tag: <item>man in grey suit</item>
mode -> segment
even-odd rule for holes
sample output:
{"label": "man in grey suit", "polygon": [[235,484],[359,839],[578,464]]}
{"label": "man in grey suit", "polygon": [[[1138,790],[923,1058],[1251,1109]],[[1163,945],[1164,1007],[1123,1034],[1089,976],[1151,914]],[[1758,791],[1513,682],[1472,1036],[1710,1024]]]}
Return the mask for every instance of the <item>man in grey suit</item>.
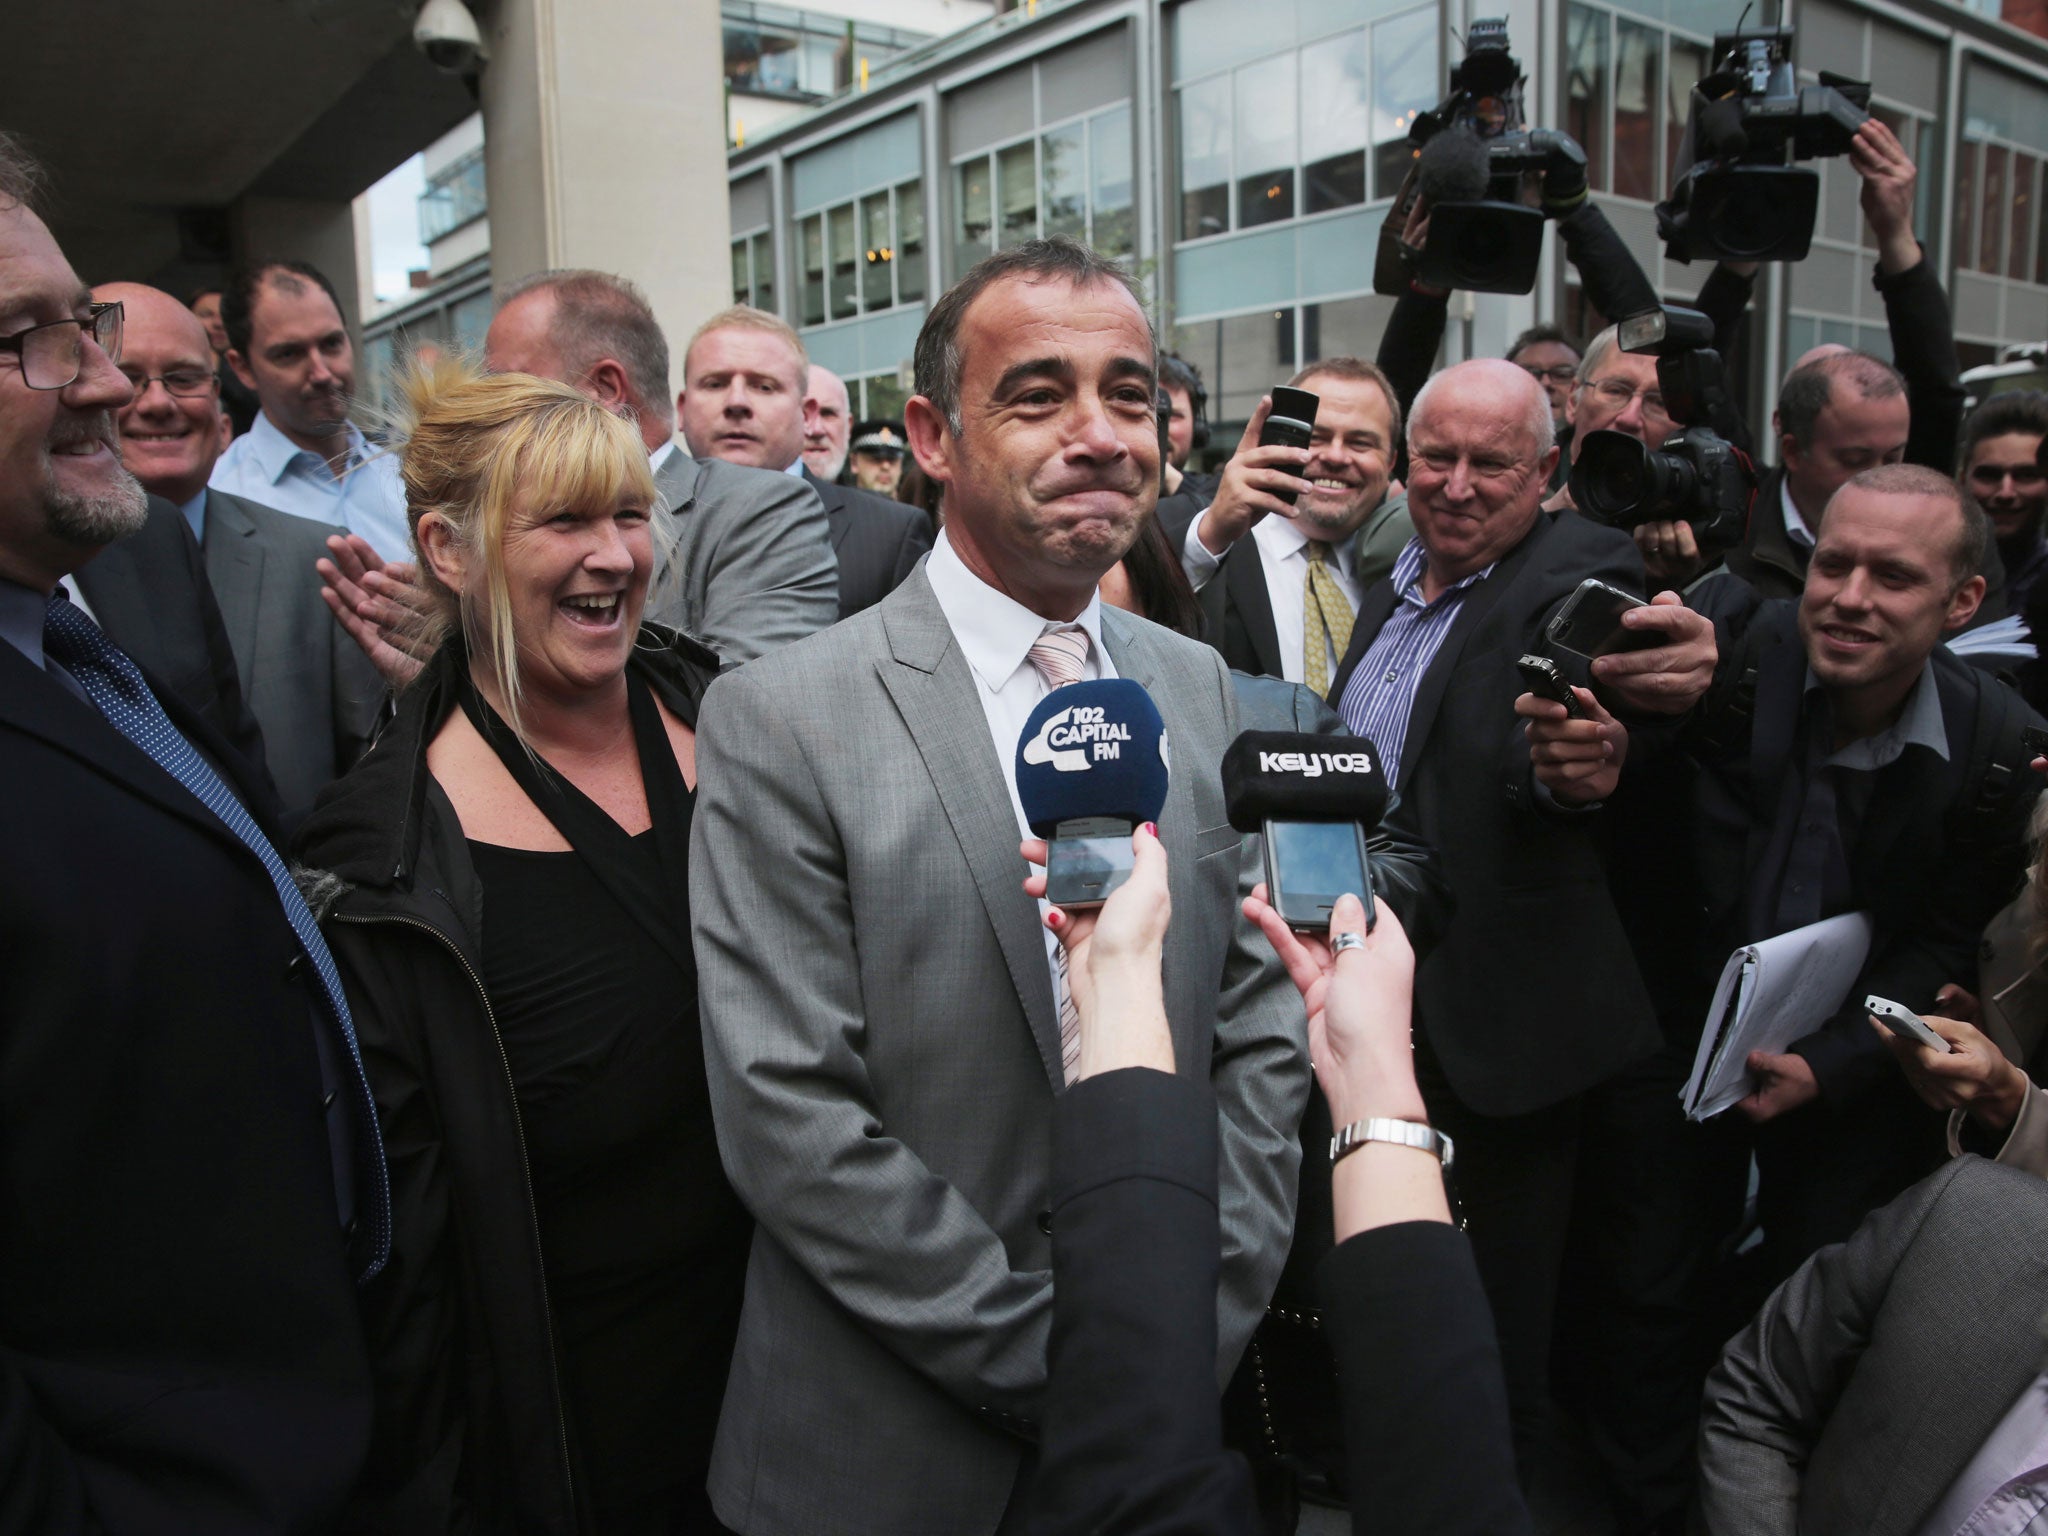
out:
{"label": "man in grey suit", "polygon": [[367,658],[334,623],[320,596],[321,580],[315,569],[333,529],[211,488],[206,483],[226,438],[206,329],[184,304],[160,290],[127,282],[97,287],[95,299],[124,304],[127,323],[121,367],[135,389],[133,400],[117,414],[124,463],[148,491],[179,506],[202,548],[206,577],[219,608],[246,703],[261,728],[265,761],[286,810],[301,810],[367,750],[386,689]]}
{"label": "man in grey suit", "polygon": [[[2048,1383],[2041,1326],[2048,1303],[2048,1184],[2021,1170],[1965,1155],[1869,1217],[1847,1243],[1822,1249],[1775,1292],[1749,1327],[1732,1340],[1708,1383],[1701,1440],[1701,1503],[1712,1536],[1770,1536],[1853,1532],[1860,1536],[1960,1536],[1961,1531],[2035,1532],[2048,1499]],[[2003,1500],[2002,1519],[1975,1524],[1987,1504]]]}
{"label": "man in grey suit", "polygon": [[691,633],[732,664],[747,661],[833,623],[839,615],[837,571],[822,504],[802,479],[695,457],[675,442],[676,419],[668,388],[668,343],[642,293],[624,278],[590,270],[557,270],[532,275],[505,293],[486,337],[486,365],[493,371],[520,371],[570,384],[639,425],[668,515],[657,536],[657,566],[645,616]]}
{"label": "man in grey suit", "polygon": [[1164,967],[1179,1070],[1214,1087],[1223,1153],[1219,1383],[1242,1350],[1277,1278],[1291,1225],[1308,1070],[1303,1012],[1270,951],[1238,910],[1258,852],[1228,828],[1215,766],[1238,727],[1234,690],[1215,652],[1099,602],[1097,586],[1151,512],[1158,479],[1153,333],[1126,273],[1081,245],[1061,239],[1025,244],[982,262],[934,306],[919,337],[908,430],[923,469],[945,487],[946,528],[928,562],[874,608],[714,683],[701,711],[691,886],[707,1069],[725,1166],[758,1224],[709,1488],[721,1519],[747,1535],[968,1536],[1021,1528],[1051,1310],[1048,1178],[1052,1103],[1066,1082],[1056,972],[1040,907],[1026,896],[1013,762],[1019,728],[1053,679],[1119,675],[1147,686],[1171,733],[1174,775],[1159,829],[1170,858],[1174,919]]}

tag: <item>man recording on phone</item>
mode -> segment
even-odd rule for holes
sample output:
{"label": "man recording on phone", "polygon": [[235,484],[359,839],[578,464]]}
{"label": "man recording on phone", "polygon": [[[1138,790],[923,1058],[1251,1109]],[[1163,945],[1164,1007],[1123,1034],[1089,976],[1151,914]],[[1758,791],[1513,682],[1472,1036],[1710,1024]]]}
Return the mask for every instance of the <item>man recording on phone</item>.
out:
{"label": "man recording on phone", "polygon": [[922,470],[944,487],[945,526],[931,557],[888,597],[834,629],[725,675],[706,694],[691,874],[710,1087],[726,1168],[759,1224],[709,1487],[721,1521],[749,1536],[1019,1531],[1031,1480],[1051,1309],[1049,1149],[1054,1102],[1069,1082],[1076,1014],[1039,908],[1021,889],[1020,735],[1045,697],[1070,683],[1125,679],[1150,693],[1171,744],[1172,772],[1157,824],[1173,868],[1164,986],[1178,1072],[1214,1089],[1221,1198],[1216,1378],[1228,1373],[1264,1308],[1287,1247],[1308,1068],[1299,999],[1238,908],[1253,873],[1212,771],[1238,727],[1229,676],[1213,651],[1099,602],[1098,585],[1152,513],[1159,477],[1154,334],[1128,272],[1075,241],[1032,241],[983,261],[933,306],[920,335],[905,427]]}

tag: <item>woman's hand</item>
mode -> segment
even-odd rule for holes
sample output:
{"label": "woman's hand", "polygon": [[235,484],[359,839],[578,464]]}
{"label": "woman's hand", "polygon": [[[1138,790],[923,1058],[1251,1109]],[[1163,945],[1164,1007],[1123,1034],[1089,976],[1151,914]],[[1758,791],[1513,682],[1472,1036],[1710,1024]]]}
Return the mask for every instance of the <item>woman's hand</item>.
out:
{"label": "woman's hand", "polygon": [[[1155,826],[1147,823],[1133,834],[1134,866],[1131,876],[1098,909],[1053,909],[1045,920],[1066,953],[1069,990],[1080,1017],[1081,1045],[1076,1080],[1123,1067],[1139,1066],[1174,1071],[1172,1036],[1165,1016],[1162,973],[1163,944],[1171,913],[1166,857]],[[1025,859],[1039,868],[1023,882],[1027,895],[1043,900],[1046,889],[1046,843],[1030,839],[1020,846]]]}
{"label": "woman's hand", "polygon": [[1994,1041],[1967,1022],[1929,1015],[1923,1021],[1954,1048],[1943,1054],[1912,1040],[1901,1038],[1872,1019],[1871,1023],[1899,1063],[1915,1093],[1933,1108],[1946,1111],[1962,1109],[1990,1130],[2002,1133],[2010,1129],[2032,1085],[2025,1072],[2006,1058]]}
{"label": "woman's hand", "polygon": [[418,674],[438,643],[432,636],[432,601],[412,562],[384,562],[359,535],[332,535],[327,541],[331,557],[315,561],[323,583],[322,596],[335,618],[394,690],[405,686]]}
{"label": "woman's hand", "polygon": [[[1343,896],[1333,910],[1330,939],[1293,932],[1269,903],[1262,883],[1244,905],[1245,915],[1261,927],[1303,997],[1307,1012],[1312,1062],[1336,1127],[1373,1116],[1425,1121],[1426,1113],[1414,1074],[1411,1026],[1414,956],[1398,920],[1384,902],[1377,902],[1374,931],[1365,934],[1364,906],[1357,896]],[[1364,945],[1334,952],[1332,943],[1345,933],[1359,934]]]}

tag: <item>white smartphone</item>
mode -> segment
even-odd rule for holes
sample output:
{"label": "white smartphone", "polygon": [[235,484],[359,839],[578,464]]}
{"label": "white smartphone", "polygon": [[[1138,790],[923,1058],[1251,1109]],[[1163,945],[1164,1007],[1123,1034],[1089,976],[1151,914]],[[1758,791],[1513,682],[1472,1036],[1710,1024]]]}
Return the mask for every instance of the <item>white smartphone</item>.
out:
{"label": "white smartphone", "polygon": [[1953,1053],[1954,1047],[1925,1023],[1918,1015],[1901,1005],[1875,995],[1868,995],[1865,1000],[1865,1009],[1895,1035],[1925,1046],[1939,1053]]}

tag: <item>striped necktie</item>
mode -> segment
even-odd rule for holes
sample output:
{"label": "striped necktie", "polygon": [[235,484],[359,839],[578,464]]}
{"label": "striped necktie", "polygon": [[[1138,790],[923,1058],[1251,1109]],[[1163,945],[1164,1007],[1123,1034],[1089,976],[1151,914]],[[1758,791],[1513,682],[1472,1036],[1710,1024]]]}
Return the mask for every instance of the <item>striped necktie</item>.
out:
{"label": "striped necktie", "polygon": [[1312,539],[1303,546],[1308,563],[1304,600],[1304,682],[1319,698],[1327,694],[1330,682],[1329,657],[1333,653],[1341,660],[1349,646],[1355,616],[1329,567],[1330,547],[1326,544]]}
{"label": "striped necktie", "polygon": [[[1080,681],[1090,648],[1088,631],[1077,625],[1049,625],[1029,649],[1028,659],[1047,684],[1047,691]],[[1054,953],[1058,980],[1058,1008],[1064,1081],[1071,1085],[1077,1074],[1080,1049],[1080,1020],[1068,981],[1067,957],[1064,945],[1055,945]]]}
{"label": "striped necktie", "polygon": [[391,1213],[388,1178],[374,1104],[337,968],[307,903],[279,854],[232,790],[170,720],[136,666],[60,590],[50,601],[44,630],[45,654],[70,674],[109,723],[204,805],[259,860],[275,889],[287,921],[316,974],[327,1013],[346,1046],[363,1171],[375,1170],[370,1182],[372,1234],[369,1265],[361,1280],[375,1274],[389,1256]]}

